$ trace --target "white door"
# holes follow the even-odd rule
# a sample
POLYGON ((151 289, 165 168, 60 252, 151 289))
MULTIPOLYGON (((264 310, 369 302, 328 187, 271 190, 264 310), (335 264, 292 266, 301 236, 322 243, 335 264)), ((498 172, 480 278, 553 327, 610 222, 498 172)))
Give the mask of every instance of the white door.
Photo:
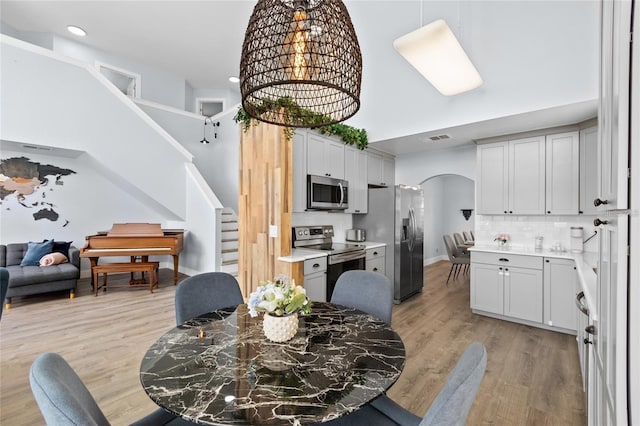
POLYGON ((546 136, 546 162, 545 166, 546 172, 546 213, 550 215, 577 215, 579 208, 579 131, 564 133, 546 136))
POLYGON ((473 263, 471 265, 471 276, 470 280, 471 294, 471 308, 488 312, 499 314, 503 314, 503 268, 496 265, 473 263))
POLYGON ((477 153, 476 206, 477 214, 508 214, 508 142, 498 143, 478 146, 477 153))
POLYGON ((512 267, 506 267, 504 270, 504 315, 525 320, 542 323, 543 299, 542 276, 542 270, 512 267))
MULTIPOLYGON (((551 258, 546 258, 544 265, 544 324, 551 326, 560 327, 571 330, 576 330, 576 312, 574 300, 576 296, 577 277, 577 273, 575 269, 575 262, 571 260, 551 258)), ((579 310, 577 315, 583 315, 579 310)))
POLYGON ((545 137, 541 136, 511 141, 509 143, 509 214, 545 215, 545 137))

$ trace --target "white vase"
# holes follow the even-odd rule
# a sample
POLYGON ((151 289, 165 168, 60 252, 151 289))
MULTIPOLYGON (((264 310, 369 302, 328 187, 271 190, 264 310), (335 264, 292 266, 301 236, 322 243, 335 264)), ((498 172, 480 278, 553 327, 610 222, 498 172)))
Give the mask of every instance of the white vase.
POLYGON ((284 342, 289 340, 294 337, 298 329, 298 316, 296 312, 292 314, 280 317, 265 314, 263 320, 263 330, 266 337, 273 342, 284 342))

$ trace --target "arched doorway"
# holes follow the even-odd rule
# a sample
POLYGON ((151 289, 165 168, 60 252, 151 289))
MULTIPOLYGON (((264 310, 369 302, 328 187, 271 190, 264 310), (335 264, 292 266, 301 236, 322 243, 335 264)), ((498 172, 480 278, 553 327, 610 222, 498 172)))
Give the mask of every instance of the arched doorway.
POLYGON ((467 177, 456 174, 442 174, 427 178, 419 184, 424 192, 424 264, 428 265, 435 262, 448 259, 442 236, 448 234, 472 230, 475 228, 475 212, 472 212, 468 219, 463 216, 462 209, 475 209, 475 182, 467 177))

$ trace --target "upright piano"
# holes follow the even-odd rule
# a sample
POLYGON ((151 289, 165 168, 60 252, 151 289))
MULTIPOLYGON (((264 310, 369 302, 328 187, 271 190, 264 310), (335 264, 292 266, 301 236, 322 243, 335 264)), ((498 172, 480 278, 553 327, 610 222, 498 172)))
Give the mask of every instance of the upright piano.
POLYGON ((113 224, 111 231, 98 233, 86 237, 86 246, 80 250, 80 257, 89 258, 92 267, 97 265, 99 257, 118 256, 142 257, 142 261, 148 261, 148 256, 167 255, 173 256, 174 270, 174 284, 177 284, 178 276, 179 255, 183 248, 184 229, 162 229, 160 224, 138 223, 113 224))

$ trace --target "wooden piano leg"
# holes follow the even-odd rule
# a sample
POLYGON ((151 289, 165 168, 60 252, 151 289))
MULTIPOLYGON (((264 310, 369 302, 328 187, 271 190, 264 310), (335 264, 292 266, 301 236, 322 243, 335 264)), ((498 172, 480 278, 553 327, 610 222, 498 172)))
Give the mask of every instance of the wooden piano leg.
POLYGON ((99 257, 90 257, 89 260, 90 260, 91 270, 92 271, 91 278, 91 283, 90 283, 93 289, 94 283, 94 278, 93 271, 93 267, 97 265, 99 257))
POLYGON ((173 255, 174 267, 174 285, 177 285, 178 279, 178 271, 179 259, 179 255, 173 255))

